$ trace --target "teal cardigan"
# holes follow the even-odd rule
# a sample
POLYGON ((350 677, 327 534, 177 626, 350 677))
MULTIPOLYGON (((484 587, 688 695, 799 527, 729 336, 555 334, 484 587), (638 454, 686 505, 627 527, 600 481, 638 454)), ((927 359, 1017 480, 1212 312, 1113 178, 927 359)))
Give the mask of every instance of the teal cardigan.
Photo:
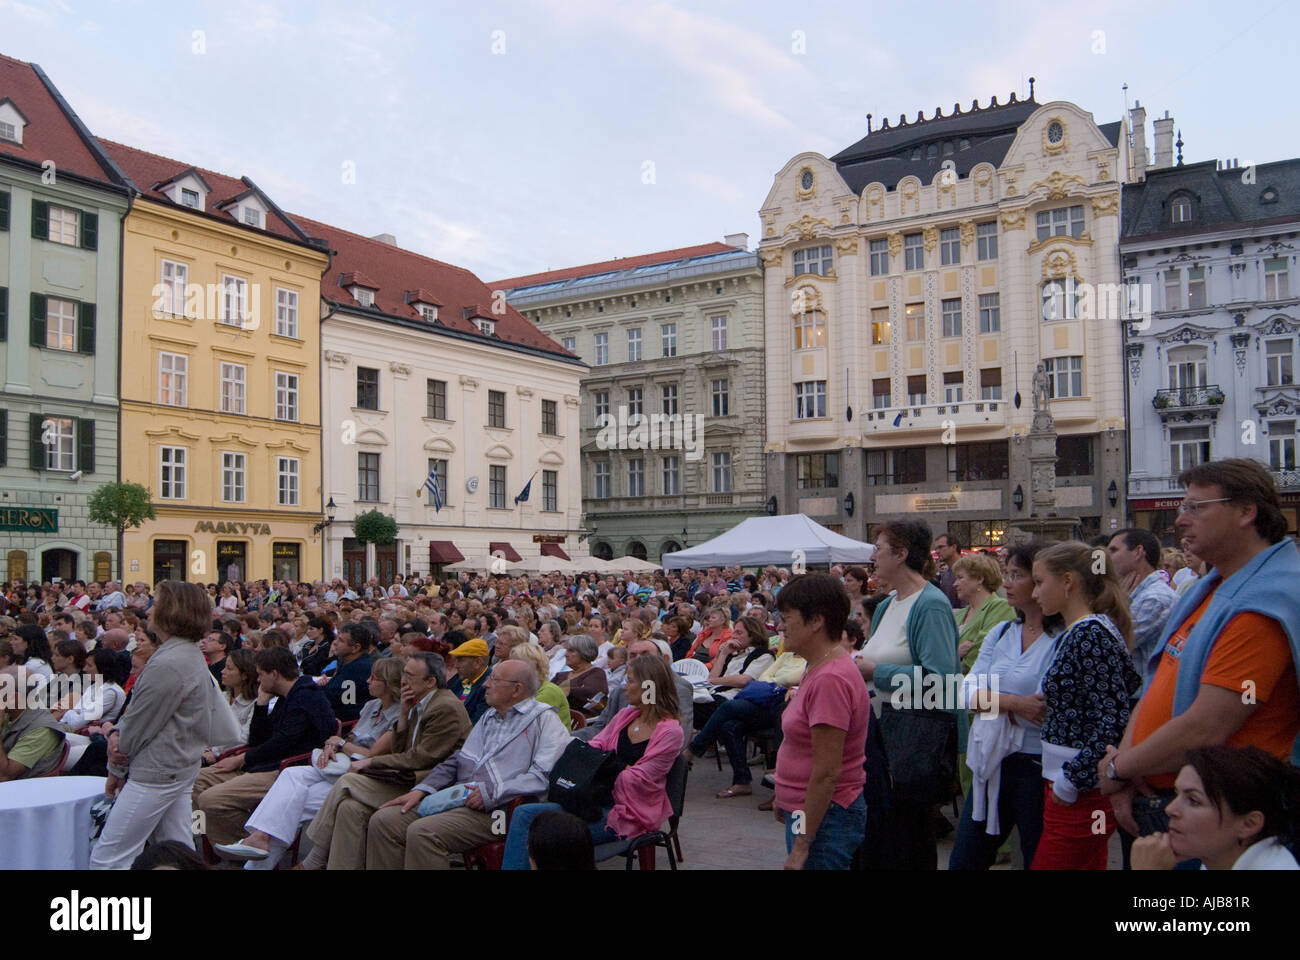
MULTIPOLYGON (((914 664, 920 666, 923 674, 935 674, 942 678, 945 702, 949 688, 963 680, 960 661, 957 655, 958 633, 950 601, 939 588, 927 581, 910 611, 906 626, 908 647, 914 664)), ((877 663, 872 682, 883 695, 891 695, 898 686, 894 682, 895 677, 906 677, 909 683, 913 675, 913 664, 877 663)), ((950 710, 956 717, 958 729, 958 753, 965 753, 969 723, 966 711, 953 704, 950 710)), ((893 598, 892 594, 878 606, 872 618, 871 631, 873 635, 893 598)))

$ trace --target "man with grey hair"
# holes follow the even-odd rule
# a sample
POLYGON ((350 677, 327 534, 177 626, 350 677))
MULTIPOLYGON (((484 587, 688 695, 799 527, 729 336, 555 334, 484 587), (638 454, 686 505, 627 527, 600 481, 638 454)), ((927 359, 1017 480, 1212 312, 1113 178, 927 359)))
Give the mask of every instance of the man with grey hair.
POLYGON ((120 582, 110 580, 106 585, 105 594, 98 603, 96 609, 101 611, 112 610, 122 610, 127 604, 127 599, 120 582))
POLYGON ((507 660, 495 665, 486 685, 488 706, 460 750, 441 764, 410 791, 384 805, 369 821, 366 869, 449 869, 449 857, 504 837, 504 818, 492 815, 518 796, 544 796, 549 788, 549 773, 571 739, 554 709, 533 699, 541 683, 535 668, 525 661, 507 660), (416 808, 425 797, 455 784, 470 786, 464 805, 420 818, 416 808))
POLYGON ((364 869, 366 864, 367 826, 376 811, 393 799, 402 796, 414 784, 463 745, 472 728, 468 715, 458 697, 447 688, 444 660, 436 654, 420 652, 406 660, 403 666, 399 715, 393 730, 392 752, 355 761, 334 786, 305 832, 315 845, 304 863, 304 869, 364 869))
MULTIPOLYGON (((574 737, 587 742, 603 729, 619 711, 628 705, 623 685, 619 684, 609 691, 609 699, 603 711, 596 717, 588 721, 584 728, 575 732, 574 737)), ((678 673, 673 672, 679 708, 679 718, 685 736, 693 727, 694 706, 693 701, 693 688, 690 682, 678 673)), ((665 641, 647 638, 634 641, 627 648, 629 662, 639 655, 661 656, 671 669, 672 662, 671 649, 665 641)))

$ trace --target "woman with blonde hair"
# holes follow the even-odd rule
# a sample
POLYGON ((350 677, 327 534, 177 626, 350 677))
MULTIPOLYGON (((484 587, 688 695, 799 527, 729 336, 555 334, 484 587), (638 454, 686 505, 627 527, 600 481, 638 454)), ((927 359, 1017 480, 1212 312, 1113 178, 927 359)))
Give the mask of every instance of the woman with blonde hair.
POLYGON ((567 698, 558 686, 549 679, 550 669, 550 660, 539 646, 529 643, 521 643, 510 648, 509 658, 526 662, 532 665, 538 672, 540 686, 534 700, 555 708, 566 729, 572 729, 572 717, 567 698))
POLYGON ((989 555, 972 553, 962 556, 953 564, 954 588, 958 596, 967 606, 953 611, 959 633, 958 654, 962 661, 963 674, 968 672, 978 656, 983 642, 990 630, 997 624, 1015 619, 1015 612, 1007 600, 996 593, 1003 585, 1002 571, 997 561, 989 555))
POLYGON ((711 667, 721 646, 732 638, 733 630, 730 619, 730 609, 724 602, 711 607, 706 616, 704 625, 686 654, 685 659, 700 659, 711 667))
POLYGON ((1110 803, 1098 788, 1098 764, 1106 754, 1107 745, 1119 744, 1129 720, 1130 702, 1142 684, 1130 657, 1134 641, 1128 601, 1105 554, 1078 542, 1064 542, 1042 550, 1033 560, 1034 597, 1046 617, 1059 613, 1067 624, 1042 683, 1047 712, 1041 731, 1045 793, 1043 829, 1031 869, 1106 869, 1108 839, 1115 828, 1110 803), (1103 813, 1104 832, 1096 832, 1096 811, 1103 813))

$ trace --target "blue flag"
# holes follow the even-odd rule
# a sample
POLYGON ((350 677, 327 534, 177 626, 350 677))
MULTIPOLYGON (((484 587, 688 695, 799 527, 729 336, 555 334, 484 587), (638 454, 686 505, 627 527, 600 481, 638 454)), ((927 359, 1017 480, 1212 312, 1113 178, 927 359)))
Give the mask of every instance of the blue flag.
POLYGON ((435 508, 435 512, 439 512, 443 504, 437 473, 436 470, 429 474, 424 483, 424 487, 428 489, 432 495, 435 508))
POLYGON ((518 496, 514 498, 514 502, 516 505, 522 502, 527 502, 530 495, 531 483, 536 474, 535 472, 518 496))

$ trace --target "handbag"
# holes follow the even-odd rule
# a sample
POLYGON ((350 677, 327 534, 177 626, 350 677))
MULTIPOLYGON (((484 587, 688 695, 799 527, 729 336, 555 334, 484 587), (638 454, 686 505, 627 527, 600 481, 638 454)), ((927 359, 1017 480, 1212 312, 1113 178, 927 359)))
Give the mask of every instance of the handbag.
POLYGON ((574 739, 570 741, 551 771, 549 783, 548 801, 559 804, 562 808, 589 823, 600 819, 605 808, 612 805, 612 794, 614 781, 625 765, 614 752, 606 752, 593 747, 586 742, 574 739))
POLYGON ((881 737, 895 797, 915 804, 934 804, 952 800, 957 782, 957 724, 955 715, 949 711, 917 708, 897 708, 885 701, 879 718, 881 737))

